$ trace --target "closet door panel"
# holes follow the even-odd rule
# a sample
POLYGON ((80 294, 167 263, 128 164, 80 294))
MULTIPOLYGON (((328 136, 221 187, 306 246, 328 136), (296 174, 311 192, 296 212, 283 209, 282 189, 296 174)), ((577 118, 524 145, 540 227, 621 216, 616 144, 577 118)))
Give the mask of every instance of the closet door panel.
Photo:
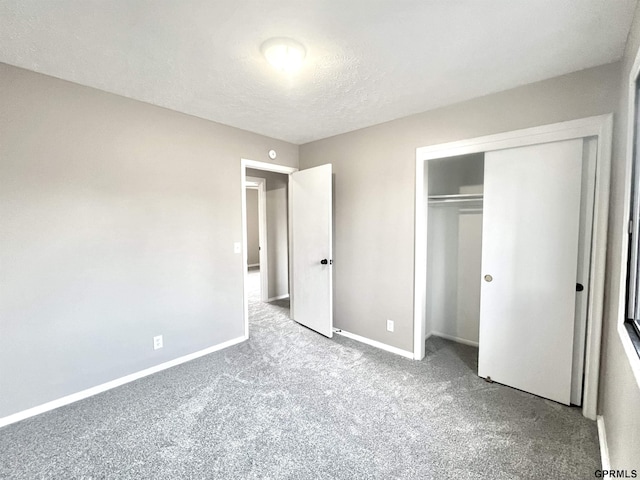
POLYGON ((528 392, 566 404, 570 402, 579 224, 581 180, 582 140, 571 140, 486 153, 485 159, 485 177, 479 353, 479 375, 528 392))

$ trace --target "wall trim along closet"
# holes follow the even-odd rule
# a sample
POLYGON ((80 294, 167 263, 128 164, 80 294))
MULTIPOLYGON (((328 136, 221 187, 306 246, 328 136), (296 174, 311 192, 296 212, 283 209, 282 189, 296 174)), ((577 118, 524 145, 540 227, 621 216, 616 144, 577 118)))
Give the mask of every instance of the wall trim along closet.
MULTIPOLYGON (((583 415, 591 419, 596 418, 602 325, 609 193, 613 115, 599 116, 541 126, 443 144, 418 148, 416 152, 415 240, 414 323, 414 359, 421 360, 425 353, 425 337, 431 333, 428 323, 433 315, 428 276, 433 274, 433 265, 429 265, 428 244, 434 237, 434 232, 429 232, 428 213, 435 204, 464 200, 464 195, 478 194, 474 191, 460 190, 453 192, 459 196, 451 198, 442 195, 450 192, 429 191, 433 184, 428 181, 430 160, 440 163, 473 154, 484 155, 507 150, 573 140, 581 140, 592 146, 592 161, 581 187, 576 185, 578 196, 580 191, 587 192, 590 199, 589 208, 582 210, 580 222, 582 226, 586 214, 589 228, 584 235, 591 237, 580 240, 591 244, 591 250, 586 250, 585 259, 578 259, 578 264, 586 266, 583 272, 578 266, 578 275, 582 276, 589 294, 581 306, 576 300, 576 311, 586 310, 586 339, 582 340, 584 347, 584 382, 582 392, 582 405, 583 415)), ((491 299, 483 285, 483 318, 487 318, 485 307, 491 299)), ((487 335, 487 330, 481 327, 480 352, 487 335)), ((552 162, 542 168, 556 168, 552 162)), ((488 264, 483 257, 483 268, 488 264)))

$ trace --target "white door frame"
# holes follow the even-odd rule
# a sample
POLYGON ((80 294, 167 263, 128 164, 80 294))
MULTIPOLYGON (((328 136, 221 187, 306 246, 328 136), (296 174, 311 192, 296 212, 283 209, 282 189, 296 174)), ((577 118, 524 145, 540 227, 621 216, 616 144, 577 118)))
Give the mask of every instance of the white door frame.
POLYGON ((598 137, 596 169, 591 258, 587 320, 587 344, 586 349, 584 391, 582 411, 587 418, 596 420, 601 345, 608 216, 613 115, 608 114, 575 120, 430 146, 416 148, 416 167, 414 281, 414 358, 418 360, 424 358, 424 322, 426 310, 427 252, 427 230, 424 181, 425 161, 463 155, 579 138, 598 137))
POLYGON ((268 251, 266 203, 266 180, 263 178, 246 176, 246 189, 255 189, 258 193, 258 223, 259 245, 259 262, 261 285, 261 299, 264 303, 269 300, 268 291, 269 291, 268 274, 268 251))
MULTIPOLYGON (((243 295, 244 335, 247 340, 249 336, 248 297, 247 246, 246 209, 246 196, 245 191, 247 180, 246 169, 249 168, 258 170, 267 171, 289 175, 297 171, 297 168, 263 162, 241 158, 241 172, 240 172, 242 195, 242 254, 243 276, 243 295)), ((289 232, 289 257, 291 257, 291 247, 292 243, 291 234, 291 224, 288 229, 289 232)), ((265 302, 265 294, 268 300, 268 292, 264 288, 261 293, 261 297, 265 302)), ((291 262, 289 262, 289 277, 291 286, 291 277, 292 273, 291 262)), ((289 206, 288 222, 291 222, 290 202, 288 202, 289 206)), ((290 301, 293 302, 293 292, 290 286, 290 301)), ((261 286, 262 282, 262 255, 261 257, 261 286)), ((266 224, 266 211, 265 213, 265 226, 266 224)), ((266 227, 264 233, 266 239, 266 227)), ((265 268, 265 272, 268 272, 268 268, 265 268)), ((265 284, 268 285, 268 278, 265 284)), ((266 249, 266 240, 265 245, 264 251, 266 249)))

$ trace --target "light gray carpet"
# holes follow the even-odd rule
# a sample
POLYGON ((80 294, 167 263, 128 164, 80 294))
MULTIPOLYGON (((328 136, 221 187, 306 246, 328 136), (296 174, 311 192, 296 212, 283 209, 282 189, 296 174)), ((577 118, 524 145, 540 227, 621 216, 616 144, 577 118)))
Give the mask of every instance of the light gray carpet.
MULTIPOLYGON (((354 479, 468 479, 593 478, 595 468, 600 468, 596 424, 583 418, 578 408, 568 408, 501 385, 487 383, 475 376, 477 349, 438 339, 429 339, 425 361, 416 362, 340 337, 329 340, 290 321, 286 302, 262 305, 254 292, 250 306, 250 341, 0 430, 0 478, 22 479, 55 478, 231 479, 278 478, 312 479, 329 478, 354 479)), ((251 281, 257 286, 259 276, 252 272, 251 281)))

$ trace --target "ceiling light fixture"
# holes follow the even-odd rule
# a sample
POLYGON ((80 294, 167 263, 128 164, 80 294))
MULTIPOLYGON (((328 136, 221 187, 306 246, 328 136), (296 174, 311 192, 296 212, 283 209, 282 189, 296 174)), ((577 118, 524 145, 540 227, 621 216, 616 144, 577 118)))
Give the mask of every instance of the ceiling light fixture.
POLYGON ((277 69, 285 72, 290 73, 299 69, 305 57, 306 53, 304 46, 295 40, 288 38, 273 38, 264 42, 261 47, 261 52, 269 63, 277 69))

